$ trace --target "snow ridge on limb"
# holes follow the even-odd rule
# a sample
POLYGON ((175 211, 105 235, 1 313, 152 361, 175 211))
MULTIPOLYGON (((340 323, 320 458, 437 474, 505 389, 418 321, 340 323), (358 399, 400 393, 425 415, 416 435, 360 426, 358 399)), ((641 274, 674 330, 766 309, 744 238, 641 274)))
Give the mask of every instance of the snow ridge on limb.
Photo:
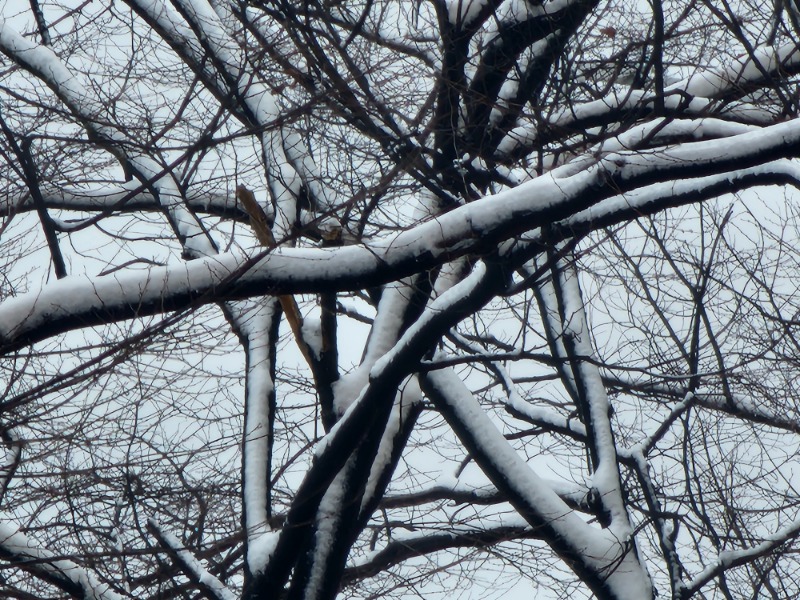
POLYGON ((567 361, 564 371, 568 371, 568 381, 573 390, 574 398, 588 435, 589 450, 592 461, 592 485, 597 491, 598 499, 611 521, 611 525, 621 529, 630 528, 621 488, 615 443, 610 421, 610 407, 606 391, 597 366, 591 360, 594 354, 589 325, 586 316, 577 273, 574 264, 563 258, 556 258, 551 265, 552 281, 552 293, 542 294, 544 312, 548 315, 546 322, 553 326, 553 316, 557 315, 560 320, 557 330, 551 333, 563 347, 567 361))
POLYGON ((237 320, 242 323, 246 347, 245 419, 243 444, 242 469, 244 512, 244 524, 248 541, 252 540, 269 530, 269 502, 270 498, 269 483, 273 410, 274 384, 271 376, 272 346, 270 339, 277 302, 269 298, 250 315, 241 315, 237 320))
POLYGON ((115 592, 107 585, 99 582, 96 576, 87 569, 70 560, 58 558, 56 554, 39 546, 20 530, 18 526, 6 520, 0 520, 0 555, 6 560, 19 564, 22 568, 51 583, 69 594, 89 600, 120 600, 124 597, 115 592))
MULTIPOLYGON (((104 214, 115 212, 152 211, 162 210, 157 198, 137 181, 106 187, 85 189, 62 187, 52 188, 43 186, 41 190, 46 208, 71 211, 88 212, 98 211, 104 214)), ((186 201, 191 210, 200 213, 205 213, 238 221, 246 221, 247 215, 237 203, 234 196, 227 194, 203 192, 196 195, 188 194, 186 201)), ((0 198, 0 217, 16 213, 35 210, 32 199, 27 193, 14 196, 8 195, 0 198)), ((60 228, 67 230, 75 225, 63 223, 60 228)), ((270 221, 272 217, 271 212, 266 216, 270 221)))
MULTIPOLYGON (((52 89, 81 121, 87 130, 109 143, 112 152, 133 168, 142 185, 153 190, 180 241, 186 258, 210 258, 217 254, 217 249, 197 217, 185 206, 176 180, 147 155, 131 154, 125 149, 125 138, 121 133, 103 124, 104 107, 85 92, 86 87, 60 61, 56 55, 47 48, 30 43, 4 24, 0 28, 0 48, 17 62, 34 73, 52 89)), ((268 519, 269 487, 268 479, 271 450, 271 417, 270 404, 275 394, 270 371, 270 350, 272 323, 269 306, 264 316, 261 305, 250 302, 226 307, 234 326, 243 337, 248 358, 248 365, 246 394, 247 420, 244 435, 244 483, 245 525, 251 540, 264 533, 268 519), (256 310, 256 321, 267 320, 266 326, 250 326, 248 313, 256 310)), ((95 293, 95 311, 104 305, 104 300, 95 293)), ((63 298, 53 298, 53 308, 64 302, 63 298)), ((191 295, 193 285, 184 290, 191 295)))
MULTIPOLYGON (((0 346, 5 352, 53 334, 85 326, 155 314, 203 303, 263 294, 266 289, 274 293, 314 292, 321 288, 343 290, 384 283, 469 252, 491 240, 510 237, 523 229, 535 230, 534 234, 517 238, 524 242, 538 244, 543 238, 535 225, 545 221, 554 222, 548 239, 563 239, 631 218, 753 186, 775 183, 799 184, 798 168, 791 161, 779 160, 767 164, 674 181, 667 185, 649 185, 620 195, 618 187, 609 199, 598 198, 601 179, 595 166, 558 183, 546 176, 459 208, 406 231, 377 239, 371 245, 313 249, 282 248, 248 257, 227 253, 177 266, 152 268, 146 271, 90 280, 79 276, 70 277, 0 303, 0 346)), ((772 151, 782 146, 787 154, 800 140, 800 122, 787 122, 756 133, 774 132, 772 151)), ((725 144, 728 154, 744 151, 753 132, 730 138, 725 144)), ((663 162, 667 172, 675 167, 667 150, 650 157, 656 168, 663 162)), ((617 177, 627 172, 625 164, 617 170, 617 177)), ((709 151, 704 162, 715 162, 709 151)), ((718 142, 703 142, 719 148, 718 142)), ((649 173, 654 176, 659 172, 655 167, 649 173)))
POLYGON ((126 150, 126 137, 119 131, 105 123, 106 107, 85 91, 91 88, 63 64, 55 53, 47 47, 30 42, 9 26, 4 20, 0 20, 0 50, 15 62, 35 75, 55 93, 81 123, 88 132, 107 143, 110 151, 124 164, 129 166, 142 185, 153 190, 171 226, 177 235, 187 257, 192 258, 216 254, 217 249, 198 219, 185 205, 179 187, 172 174, 150 157, 141 153, 137 154, 126 150))
MULTIPOLYGON (((778 72, 794 72, 800 69, 800 51, 792 42, 778 47, 763 46, 723 67, 698 70, 690 76, 665 88, 663 98, 666 110, 679 115, 706 115, 713 110, 718 117, 743 123, 767 125, 775 122, 777 116, 756 105, 740 102, 721 108, 717 104, 722 99, 730 101, 744 96, 746 92, 764 83, 765 78, 778 72)), ((495 154, 497 158, 515 156, 549 142, 550 131, 560 131, 564 129, 584 130, 602 123, 623 121, 632 110, 644 108, 653 109, 655 96, 639 89, 613 90, 603 99, 579 103, 557 112, 547 119, 545 124, 520 122, 507 133, 497 147, 495 154)))
POLYGON ((232 22, 234 14, 221 9, 217 10, 204 0, 176 0, 175 5, 195 34, 217 70, 220 79, 227 82, 227 86, 236 96, 245 113, 239 116, 246 124, 261 130, 260 137, 264 160, 276 215, 273 234, 278 242, 291 238, 298 211, 297 200, 304 186, 325 213, 332 208, 326 189, 316 183, 317 169, 301 138, 295 132, 284 132, 283 128, 273 126, 282 114, 278 97, 273 94, 267 84, 247 69, 248 58, 231 36, 224 21, 232 22))
POLYGON ((728 569, 747 564, 757 557, 768 555, 782 545, 795 539, 800 532, 800 519, 796 519, 759 544, 743 549, 720 552, 710 564, 681 590, 681 598, 689 598, 710 581, 728 569))
MULTIPOLYGON (((439 338, 465 316, 485 305, 506 282, 497 268, 480 269, 432 303, 415 327, 409 328, 390 352, 374 366, 370 374, 370 383, 317 447, 312 464, 297 491, 265 570, 252 583, 246 595, 250 598, 266 598, 269 591, 284 586, 295 564, 299 550, 298 541, 308 534, 323 497, 333 480, 363 443, 366 449, 372 443, 376 451, 395 403, 398 387, 414 368, 420 356, 434 345, 439 338)), ((375 455, 362 452, 355 456, 372 464, 375 455)), ((354 504, 356 518, 360 504, 354 504)))
POLYGON ((423 390, 436 405, 477 463, 498 489, 506 493, 509 501, 552 548, 581 578, 599 598, 619 600, 643 600, 653 597, 652 585, 646 571, 636 556, 629 526, 618 532, 614 524, 606 529, 598 529, 586 523, 535 473, 510 445, 486 414, 460 378, 450 369, 428 372, 420 378, 423 390))
POLYGON ((731 93, 739 94, 763 82, 765 78, 779 70, 794 72, 800 67, 800 49, 794 44, 789 43, 778 47, 764 46, 755 49, 751 54, 741 57, 719 70, 700 70, 684 80, 665 89, 665 93, 681 91, 693 96, 719 99, 731 93))
POLYGON ((149 518, 148 525, 150 530, 162 544, 166 546, 169 552, 187 576, 202 587, 207 594, 211 596, 212 600, 236 600, 237 596, 205 567, 185 546, 176 536, 167 530, 155 518, 149 518))

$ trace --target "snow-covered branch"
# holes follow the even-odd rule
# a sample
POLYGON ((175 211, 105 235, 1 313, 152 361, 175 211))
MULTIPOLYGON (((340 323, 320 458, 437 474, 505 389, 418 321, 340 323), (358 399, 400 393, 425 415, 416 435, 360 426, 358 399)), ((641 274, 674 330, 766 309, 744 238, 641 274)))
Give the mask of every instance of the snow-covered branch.
POLYGON ((38 577, 51 583, 72 596, 86 600, 120 600, 124 598, 106 584, 99 581, 95 574, 71 560, 65 558, 37 545, 36 542, 20 531, 18 526, 7 520, 1 520, 0 525, 0 556, 3 560, 21 568, 38 577))
POLYGON ((502 436, 459 377, 449 370, 426 373, 421 379, 423 389, 434 402, 484 472, 499 490, 508 495, 509 502, 567 563, 598 596, 612 598, 649 598, 652 594, 649 578, 630 545, 630 531, 619 538, 612 528, 601 531, 588 525, 556 495, 554 491, 531 469, 502 436))
POLYGON ((175 535, 168 531, 155 519, 151 518, 148 522, 148 527, 153 534, 164 546, 188 577, 194 582, 201 586, 206 593, 214 600, 236 600, 237 596, 230 590, 201 563, 180 541, 175 535))
POLYGON ((709 582, 729 569, 752 563, 756 559, 769 555, 780 547, 795 540, 800 533, 800 519, 785 526, 759 544, 744 549, 723 551, 700 573, 695 576, 681 591, 681 598, 689 598, 709 582))
POLYGON ((0 342, 8 348, 76 327, 163 312, 203 303, 267 292, 278 294, 338 289, 345 290, 392 281, 496 241, 500 241, 541 224, 562 219, 570 234, 582 223, 591 228, 610 225, 633 214, 646 214, 737 188, 737 182, 743 186, 795 178, 796 170, 783 161, 746 168, 747 163, 792 152, 800 140, 800 123, 793 121, 726 139, 724 156, 717 141, 683 145, 642 159, 631 153, 618 153, 568 178, 543 177, 452 211, 401 233, 390 235, 367 246, 324 249, 280 249, 244 260, 233 254, 221 254, 184 265, 91 280, 75 276, 0 304, 0 342), (606 203, 597 203, 605 186, 615 193, 606 203), (640 192, 618 195, 619 191, 645 186, 640 192), (675 182, 670 178, 695 175, 704 176, 675 182), (671 182, 665 186, 654 186, 660 179, 671 182))

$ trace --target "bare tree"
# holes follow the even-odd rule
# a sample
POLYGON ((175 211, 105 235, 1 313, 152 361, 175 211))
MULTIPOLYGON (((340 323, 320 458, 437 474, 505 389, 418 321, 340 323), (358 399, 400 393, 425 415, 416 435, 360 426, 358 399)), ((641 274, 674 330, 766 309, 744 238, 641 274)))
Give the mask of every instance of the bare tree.
POLYGON ((255 600, 485 595, 534 590, 544 598, 593 596, 601 599, 798 597, 800 378, 800 248, 798 81, 800 10, 793 0, 777 0, 769 11, 752 0, 623 2, 575 0, 286 1, 252 0, 31 1, 29 6, 2 4, 0 94, 1 243, 0 342, 4 378, 0 403, 0 596, 11 598, 194 598, 255 600))

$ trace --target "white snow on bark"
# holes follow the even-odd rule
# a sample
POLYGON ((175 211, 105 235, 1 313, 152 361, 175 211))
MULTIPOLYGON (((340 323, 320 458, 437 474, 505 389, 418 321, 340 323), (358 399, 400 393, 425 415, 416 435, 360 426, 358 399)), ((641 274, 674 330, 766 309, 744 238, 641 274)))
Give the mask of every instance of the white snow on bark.
POLYGON ((13 431, 8 431, 6 435, 8 436, 3 451, 2 459, 0 459, 0 499, 9 484, 10 478, 16 465, 19 462, 22 451, 22 444, 18 439, 16 435, 13 431))
POLYGON ((800 531, 800 519, 799 517, 771 535, 767 536, 764 541, 748 548, 720 552, 714 559, 710 561, 706 568, 695 576, 685 587, 690 590, 696 591, 724 570, 747 562, 753 558, 770 554, 774 549, 795 538, 800 531))
POLYGON ((156 519, 150 517, 149 522, 152 527, 158 531, 159 537, 179 558, 184 568, 188 570, 193 578, 203 586, 208 589, 217 600, 236 600, 237 596, 226 587, 219 579, 209 572, 202 562, 198 560, 194 556, 176 536, 162 527, 156 519))
POLYGON ((246 409, 244 435, 243 460, 243 490, 245 509, 245 523, 249 542, 262 535, 268 528, 267 509, 268 487, 267 477, 270 468, 267 463, 270 440, 269 425, 270 413, 269 398, 273 391, 274 384, 270 375, 270 351, 269 332, 275 307, 275 300, 269 300, 253 315, 241 319, 245 324, 243 328, 247 338, 246 409))
POLYGON ((304 317, 302 325, 302 335, 303 339, 314 355, 317 360, 321 357, 323 349, 323 342, 321 330, 321 322, 319 319, 310 317, 304 317))
MULTIPOLYGON (((768 46, 756 48, 752 57, 742 57, 721 68, 700 70, 689 77, 667 86, 664 97, 665 107, 674 110, 680 109, 686 116, 707 114, 715 100, 733 89, 744 87, 750 82, 757 82, 763 79, 765 72, 770 73, 778 69, 795 69, 800 62, 800 53, 793 43, 776 48, 768 46)), ((633 108, 642 105, 652 105, 655 98, 641 90, 628 88, 612 90, 606 98, 571 106, 556 113, 547 120, 552 128, 568 128, 573 123, 610 114, 615 111, 633 108)), ((542 128, 538 122, 521 123, 507 134, 498 146, 497 152, 499 156, 507 155, 520 146, 529 146, 535 143, 542 128)), ((715 103, 714 109, 718 114, 740 119, 748 123, 769 124, 775 121, 775 115, 747 102, 735 102, 722 111, 717 110, 715 103)))
POLYGON ((331 483, 320 502, 317 512, 315 532, 315 545, 311 570, 304 588, 304 598, 316 598, 318 590, 325 572, 324 566, 329 560, 330 555, 344 509, 343 504, 346 496, 345 489, 349 470, 352 466, 353 457, 352 456, 331 483))
MULTIPOLYGON (((425 254, 434 259, 446 252, 466 251, 498 228, 528 222, 534 227, 537 216, 550 209, 569 205, 575 198, 605 181, 610 169, 623 180, 628 176, 663 173, 667 181, 602 201, 595 207, 578 211, 563 223, 593 223, 591 217, 600 218, 634 209, 671 205, 678 189, 687 194, 718 182, 750 175, 777 173, 795 177, 797 170, 789 161, 777 161, 763 165, 694 179, 672 179, 670 169, 684 165, 712 167, 721 160, 744 161, 765 152, 780 150, 790 151, 800 145, 800 121, 794 120, 728 138, 680 145, 643 157, 618 152, 576 174, 557 180, 553 174, 544 175, 521 185, 458 208, 405 231, 376 239, 368 246, 308 249, 283 248, 270 252, 240 276, 240 282, 260 282, 272 293, 289 293, 313 284, 334 283, 357 276, 361 277, 425 254)), ((239 256, 229 252, 181 265, 94 279, 75 277, 53 282, 44 288, 6 300, 0 306, 0 342, 5 342, 52 319, 108 306, 135 306, 187 291, 211 290, 246 262, 239 256)))
POLYGON ((99 102, 86 91, 92 88, 66 67, 52 50, 47 47, 36 44, 21 36, 4 21, 0 21, 0 49, 18 63, 38 75, 59 97, 89 131, 113 145, 111 150, 116 156, 124 158, 133 168, 143 184, 153 187, 157 192, 160 204, 168 216, 171 224, 183 241, 184 249, 193 256, 208 256, 216 253, 216 249, 194 215, 186 208, 177 185, 171 174, 149 156, 126 151, 126 138, 121 132, 105 124, 106 106, 99 102))
MULTIPOLYGON (((129 212, 141 210, 157 210, 161 207, 153 194, 145 189, 138 181, 113 186, 85 189, 61 187, 55 188, 43 187, 41 191, 45 204, 49 208, 78 211, 116 210, 120 212, 129 212)), ((241 211, 233 194, 204 192, 186 198, 188 205, 194 210, 200 212, 223 213, 232 214, 241 211)), ((0 199, 0 215, 7 215, 13 212, 34 210, 32 198, 27 193, 15 196, 7 195, 0 199)), ((266 216, 271 219, 271 209, 266 216)))
POLYGON ((72 561, 62 558, 57 558, 56 554, 40 547, 26 535, 20 531, 18 526, 7 520, 0 519, 0 548, 14 557, 14 560, 23 564, 30 563, 31 570, 44 572, 66 580, 80 587, 83 591, 85 600, 121 600, 122 598, 107 585, 98 581, 94 574, 72 561))
POLYGON ((487 273, 486 265, 482 262, 477 262, 471 274, 458 284, 448 289, 440 296, 434 299, 425 309, 422 314, 404 333, 394 346, 376 361, 370 373, 371 378, 379 377, 381 373, 404 347, 412 341, 419 331, 426 327, 431 318, 442 312, 447 311, 453 304, 469 295, 483 280, 487 273))
POLYGON ((559 498, 543 479, 536 475, 510 445, 486 414, 458 376, 450 368, 426 374, 428 381, 445 400, 458 421, 468 430, 475 441, 479 444, 482 456, 486 457, 512 490, 522 498, 538 518, 548 523, 558 537, 566 541, 585 560, 585 564, 604 576, 606 582, 617 598, 624 600, 643 600, 652 597, 652 588, 648 575, 631 548, 630 529, 625 527, 619 532, 614 525, 600 531, 585 522, 559 498))
POLYGON ((280 535, 280 531, 268 531, 256 537, 248 542, 248 566, 252 574, 257 574, 264 571, 275 550, 280 535))
POLYGON ((609 510, 612 520, 612 525, 626 537, 632 535, 632 530, 625 506, 619 476, 616 448, 610 421, 610 407, 607 394, 598 367, 590 361, 594 354, 591 339, 591 332, 586 316, 576 270, 570 266, 565 266, 560 269, 565 321, 562 334, 568 338, 575 355, 582 358, 570 367, 579 371, 580 379, 588 405, 598 462, 597 468, 592 475, 592 484, 598 491, 603 505, 609 510))
POLYGON ((390 463, 395 444, 395 437, 400 431, 412 408, 421 401, 422 395, 417 378, 412 376, 401 386, 381 440, 369 474, 361 504, 361 512, 373 500, 377 489, 379 478, 390 463))
POLYGON ((752 56, 743 56, 726 65, 721 69, 709 70, 700 70, 689 77, 666 89, 665 94, 674 90, 681 90, 693 96, 712 98, 723 94, 732 88, 744 86, 748 83, 761 81, 764 77, 764 73, 770 73, 780 68, 785 69, 794 69, 800 62, 800 50, 793 42, 779 47, 765 46, 754 49, 752 56))
POLYGON ((389 284, 384 288, 366 346, 364 357, 358 367, 351 372, 344 375, 333 384, 334 398, 334 408, 339 415, 343 414, 359 395, 368 382, 369 373, 376 361, 392 348, 398 339, 402 325, 404 313, 408 305, 409 297, 413 292, 412 284, 410 280, 405 279, 398 282, 389 284))

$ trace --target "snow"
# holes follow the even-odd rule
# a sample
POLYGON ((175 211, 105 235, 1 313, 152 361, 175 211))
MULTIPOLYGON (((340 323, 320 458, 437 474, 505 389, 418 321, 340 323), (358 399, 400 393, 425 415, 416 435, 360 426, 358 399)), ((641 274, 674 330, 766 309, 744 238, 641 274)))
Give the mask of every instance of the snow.
POLYGON ((185 249, 190 256, 208 256, 216 253, 216 249, 193 214, 186 208, 177 185, 168 170, 145 154, 123 153, 123 148, 127 148, 126 139, 118 130, 102 124, 105 107, 85 91, 92 88, 70 71, 49 48, 30 42, 6 25, 4 21, 0 21, 0 49, 28 68, 41 76, 90 132, 103 139, 115 142, 115 154, 124 157, 144 184, 151 185, 157 192, 159 202, 166 212, 172 226, 183 241, 185 249))
MULTIPOLYGON (((800 53, 792 43, 779 48, 763 47, 755 50, 753 59, 746 56, 723 68, 701 70, 682 80, 669 85, 665 90, 665 107, 675 110, 679 109, 686 115, 702 115, 707 113, 715 99, 732 88, 750 80, 757 81, 763 78, 759 65, 767 72, 774 71, 780 65, 789 69, 800 62, 800 53)), ((547 120, 552 128, 565 128, 574 127, 574 123, 599 117, 645 104, 653 105, 654 97, 641 90, 628 88, 612 90, 606 98, 571 106, 556 113, 547 120)), ((540 125, 530 122, 511 129, 498 146, 497 152, 499 156, 507 155, 520 146, 530 146, 536 142, 540 125)), ((744 103, 733 103, 721 113, 753 123, 766 124, 774 122, 775 116, 759 107, 744 103)))
POLYGON ((398 282, 389 284, 384 288, 366 346, 364 357, 358 367, 351 372, 343 375, 340 379, 333 384, 334 398, 334 408, 338 414, 342 415, 359 396, 362 390, 367 384, 370 371, 376 362, 393 347, 398 338, 410 297, 414 293, 412 280, 405 279, 398 282))
POLYGON ((321 331, 321 322, 319 319, 311 317, 304 317, 302 325, 302 336, 303 340, 308 346, 314 354, 315 357, 318 361, 323 351, 323 341, 321 331))
POLYGON ((22 445, 18 440, 16 434, 11 430, 6 433, 5 445, 6 444, 0 464, 0 501, 8 485, 11 476, 15 467, 21 459, 22 445))
POLYGON ((690 583, 686 584, 686 589, 697 590, 723 570, 751 558, 765 555, 796 536, 800 530, 800 517, 788 524, 768 537, 762 542, 748 548, 720 552, 708 565, 705 569, 695 576, 690 583))
MULTIPOLYGON (((426 381, 448 405, 448 409, 478 447, 476 459, 483 468, 489 463, 492 469, 486 474, 491 478, 493 472, 498 479, 493 481, 498 487, 506 486, 525 503, 525 511, 548 524, 555 534, 584 557, 587 565, 607 575, 606 583, 611 587, 618 598, 638 600, 652 597, 652 589, 648 575, 626 543, 630 538, 630 529, 617 522, 605 530, 598 530, 586 523, 559 498, 543 479, 536 475, 508 443, 486 414, 458 376, 450 368, 425 374, 426 381)), ((531 524, 538 525, 535 519, 531 524)))
POLYGON ((339 521, 344 510, 342 505, 346 498, 345 488, 347 484, 349 468, 353 465, 352 457, 333 480, 321 500, 318 508, 315 532, 315 545, 311 571, 305 584, 305 598, 317 598, 317 591, 323 579, 324 573, 324 567, 328 562, 328 558, 332 550, 339 525, 339 521))
POLYGON ((177 537, 170 532, 164 529, 156 519, 152 518, 148 521, 152 527, 158 531, 159 538, 178 556, 180 561, 184 568, 188 570, 192 577, 208 589, 216 600, 236 600, 237 596, 226 587, 221 581, 208 571, 201 561, 195 558, 193 554, 184 546, 177 537))
POLYGON ((37 546, 34 541, 20 531, 18 526, 0 516, 0 548, 20 561, 30 563, 33 570, 42 571, 67 580, 77 585, 83 590, 85 600, 121 600, 122 597, 117 594, 107 585, 99 582, 95 576, 88 570, 69 560, 57 557, 54 553, 37 546))
POLYGON ((425 309, 422 314, 403 334, 400 340, 388 351, 383 354, 380 359, 375 362, 370 374, 370 378, 380 377, 381 372, 392 362, 401 351, 403 347, 407 345, 415 338, 419 331, 426 327, 429 321, 441 312, 446 311, 455 303, 469 295, 482 281, 488 272, 483 262, 478 262, 469 276, 462 281, 447 290, 440 296, 434 299, 425 309))
MULTIPOLYGON (((137 181, 133 181, 109 187, 95 187, 87 189, 60 187, 54 188, 43 187, 41 191, 47 207, 75 211, 88 211, 122 209, 127 211, 140 210, 158 210, 160 206, 156 198, 137 181)), ((189 197, 185 200, 194 211, 230 214, 240 212, 234 194, 204 192, 201 194, 189 197)), ((16 196, 6 195, 0 198, 0 215, 7 215, 15 211, 34 210, 32 199, 28 194, 16 196)), ((272 218, 270 209, 267 218, 272 218)), ((75 227, 69 223, 66 227, 75 227)))
POLYGON ((589 335, 589 327, 584 309, 577 273, 573 267, 564 265, 559 271, 560 279, 561 299, 566 320, 562 329, 566 344, 572 347, 569 355, 586 358, 573 363, 571 369, 583 392, 582 401, 588 403, 588 416, 591 421, 590 427, 597 459, 596 469, 592 475, 592 486, 597 489, 603 505, 610 513, 613 526, 625 536, 632 535, 620 484, 616 448, 610 421, 610 407, 607 394, 598 367, 591 360, 594 354, 589 335))
POLYGON ((422 394, 416 377, 411 377, 401 386, 391 414, 382 437, 374 460, 371 467, 361 504, 361 512, 371 502, 376 491, 379 479, 386 467, 390 464, 392 453, 395 447, 395 437, 400 431, 403 424, 407 422, 408 416, 412 408, 422 400, 422 394))
POLYGON ((269 531, 259 535, 248 542, 248 551, 247 556, 248 566, 252 574, 260 573, 264 571, 277 545, 279 538, 280 531, 269 531))
POLYGON ((742 85, 746 82, 762 80, 764 72, 769 73, 779 68, 790 68, 800 63, 800 51, 793 42, 777 48, 769 46, 764 46, 754 49, 752 55, 739 58, 719 71, 711 70, 700 70, 686 79, 667 88, 665 92, 680 89, 691 95, 712 98, 720 96, 733 87, 742 85))
MULTIPOLYGON (((700 190, 713 183, 758 173, 789 172, 784 161, 747 169, 747 165, 767 153, 786 152, 800 143, 800 121, 794 120, 727 138, 674 146, 652 155, 638 156, 634 153, 619 153, 569 176, 557 171, 453 210, 400 233, 388 234, 365 246, 307 249, 281 248, 266 254, 237 279, 243 285, 256 285, 275 293, 293 293, 327 282, 345 289, 378 272, 391 273, 400 265, 416 270, 412 262, 421 257, 433 262, 445 253, 465 253, 500 228, 515 233, 524 222, 533 227, 541 216, 556 208, 569 206, 571 212, 580 214, 574 221, 585 220, 589 214, 607 217, 617 211, 626 213, 632 209, 674 202, 676 190, 700 190), (607 177, 606 167, 613 164, 620 182, 639 177, 662 177, 666 183, 647 188, 647 193, 631 192, 605 201, 589 212, 579 213, 581 207, 574 205, 574 198, 605 183, 607 177), (674 178, 675 170, 684 170, 688 164, 694 168, 721 169, 723 174, 694 179, 674 178), (726 167, 738 166, 735 172, 724 172, 726 167)), ((4 301, 0 306, 0 343, 7 343, 55 318, 79 315, 83 326, 91 314, 110 306, 120 310, 128 306, 128 318, 135 315, 142 304, 168 302, 169 298, 189 292, 210 292, 247 262, 235 253, 225 253, 177 266, 155 268, 141 272, 101 278, 73 278, 48 284, 45 288, 4 301)))
POLYGON ((247 351, 246 402, 243 457, 243 478, 245 514, 248 539, 252 539, 262 534, 268 527, 267 510, 269 465, 267 464, 271 440, 269 439, 270 397, 275 387, 270 374, 270 352, 269 331, 275 306, 274 301, 268 301, 256 313, 245 320, 244 332, 247 337, 247 351))

